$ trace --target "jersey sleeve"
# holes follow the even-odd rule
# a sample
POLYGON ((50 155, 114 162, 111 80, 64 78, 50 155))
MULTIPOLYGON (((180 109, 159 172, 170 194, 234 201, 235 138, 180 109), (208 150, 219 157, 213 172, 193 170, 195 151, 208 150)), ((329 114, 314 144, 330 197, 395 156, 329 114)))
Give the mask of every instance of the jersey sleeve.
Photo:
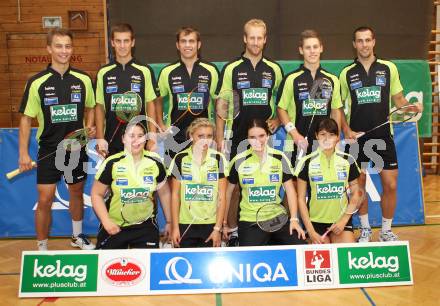
POLYGON ((350 157, 348 160, 350 163, 349 173, 348 180, 350 182, 356 179, 360 176, 360 169, 357 163, 353 157, 350 157))
POLYGON ((95 179, 105 185, 110 186, 113 180, 112 175, 113 162, 112 162, 108 159, 106 159, 101 165, 97 172, 95 176, 95 179))
POLYGON ((85 102, 85 107, 90 108, 94 108, 96 104, 95 101, 95 97, 94 93, 93 86, 91 79, 89 76, 86 76, 83 81, 85 86, 86 95, 85 102))
POLYGON ((345 101, 347 98, 349 94, 349 90, 346 78, 347 73, 347 69, 344 69, 341 73, 339 78, 340 88, 340 93, 341 101, 345 101))
POLYGON ((296 103, 294 103, 294 93, 293 82, 291 78, 289 77, 285 77, 282 81, 278 92, 277 101, 277 106, 282 109, 288 112, 290 120, 293 124, 295 124, 296 114, 296 103))
POLYGON ((96 82, 96 86, 95 95, 96 103, 104 105, 104 98, 103 79, 103 74, 102 70, 100 70, 97 75, 96 82))
POLYGON ((390 92, 391 96, 393 96, 403 91, 403 88, 401 84, 399 74, 397 68, 394 63, 390 63, 389 68, 390 66, 390 92))
POLYGON ((341 89, 339 80, 335 77, 332 77, 333 83, 332 97, 331 104, 331 109, 338 109, 342 107, 343 107, 342 101, 341 98, 341 89))
POLYGON ((166 168, 162 162, 156 161, 156 162, 158 169, 158 175, 156 179, 156 181, 158 184, 162 183, 166 180, 167 176, 166 168))
POLYGON ((181 171, 182 159, 178 153, 172 160, 168 170, 168 176, 174 178, 178 180, 181 180, 181 171))
POLYGON ((19 112, 23 114, 32 118, 35 118, 41 110, 41 101, 36 84, 33 82, 28 82, 26 85, 21 104, 19 112))
POLYGON ((225 90, 232 90, 232 67, 231 69, 230 65, 226 65, 223 69, 221 74, 219 80, 216 92, 217 94, 222 91, 225 90))
POLYGON ((147 68, 142 70, 144 74, 145 82, 145 102, 151 102, 158 97, 156 95, 156 90, 157 84, 156 86, 156 81, 153 70, 152 71, 151 67, 147 66, 147 68))
POLYGON ((228 181, 232 184, 238 184, 239 182, 239 177, 236 167, 237 169, 237 166, 236 159, 233 159, 231 163, 230 163, 228 176, 227 177, 228 181))
POLYGON ((282 154, 282 160, 281 158, 282 165, 282 169, 283 173, 282 180, 283 183, 291 179, 293 179, 294 176, 293 175, 292 167, 290 162, 284 154, 282 154))
POLYGON ((166 67, 160 72, 157 86, 158 90, 157 91, 161 97, 165 97, 169 95, 168 84, 168 74, 166 71, 166 67))
POLYGON ((228 165, 226 159, 223 154, 219 153, 217 154, 217 158, 219 173, 219 179, 227 177, 229 172, 228 165))

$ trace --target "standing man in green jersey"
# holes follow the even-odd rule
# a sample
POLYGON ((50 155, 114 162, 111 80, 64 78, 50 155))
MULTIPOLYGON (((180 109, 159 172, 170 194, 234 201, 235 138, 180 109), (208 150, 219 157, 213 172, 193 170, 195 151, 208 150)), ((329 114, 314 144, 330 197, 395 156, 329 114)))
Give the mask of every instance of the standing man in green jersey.
MULTIPOLYGON (((111 28, 111 42, 115 55, 115 60, 100 68, 97 75, 96 88, 96 102, 97 150, 100 155, 104 157, 117 153, 123 150, 122 137, 122 132, 127 123, 120 124, 116 115, 115 108, 118 101, 118 97, 125 93, 134 93, 140 96, 142 103, 140 115, 145 115, 154 120, 142 121, 144 124, 148 124, 149 137, 153 137, 156 131, 156 127, 154 123, 155 113, 153 100, 157 97, 155 92, 156 84, 153 71, 150 66, 139 63, 133 56, 133 49, 135 45, 135 36, 133 28, 128 24, 117 24, 111 28)), ((151 151, 155 146, 155 139, 150 138, 147 146, 151 151)))
POLYGON ((51 209, 56 190, 56 184, 62 176, 68 185, 69 195, 69 209, 72 219, 73 232, 71 245, 83 249, 94 249, 94 245, 90 241, 82 232, 83 206, 83 191, 86 178, 87 158, 85 147, 78 151, 67 152, 62 150, 64 137, 73 131, 84 128, 84 121, 90 138, 94 136, 94 111, 95 103, 92 84, 90 77, 82 71, 70 67, 70 59, 73 53, 72 34, 69 30, 56 28, 50 31, 47 36, 47 50, 51 57, 51 62, 45 70, 31 77, 27 83, 19 112, 22 113, 19 129, 19 165, 21 171, 30 170, 33 166, 28 150, 32 119, 36 118, 39 126, 37 134, 38 145, 37 178, 38 204, 35 213, 35 221, 38 250, 47 250, 48 238, 51 221, 51 209))
MULTIPOLYGON (((380 241, 395 241, 399 238, 390 230, 395 211, 396 205, 398 166, 396 151, 392 133, 391 124, 384 126, 362 137, 358 132, 364 132, 386 121, 393 103, 397 108, 409 104, 403 94, 403 90, 395 64, 389 61, 378 59, 374 53, 375 42, 375 32, 369 27, 362 26, 356 29, 353 34, 353 46, 356 50, 357 56, 353 63, 344 68, 340 74, 341 92, 342 100, 348 103, 348 124, 344 117, 342 124, 345 137, 353 140, 357 139, 359 153, 356 160, 362 169, 366 169, 371 160, 374 164, 374 169, 379 170, 383 189, 383 194, 381 199, 382 217, 382 227, 379 237, 380 241)), ((365 199, 359 211, 361 225, 360 242, 367 242, 371 240, 372 233, 368 218, 368 200, 365 199)), ((359 178, 360 187, 365 189, 366 175, 364 171, 359 178)), ((415 103, 413 108, 408 110, 421 112, 423 108, 422 103, 415 103)))
MULTIPOLYGON (((280 65, 264 56, 263 53, 267 38, 267 28, 265 22, 259 19, 251 19, 244 24, 243 31, 243 40, 245 49, 241 56, 227 64, 223 68, 217 92, 219 93, 226 90, 233 90, 239 95, 240 111, 238 117, 234 119, 232 123, 228 121, 228 126, 225 126, 225 122, 219 117, 216 118, 216 140, 219 151, 229 151, 229 161, 239 153, 247 150, 247 127, 253 119, 259 119, 266 120, 272 133, 279 127, 280 122, 276 115, 275 97, 283 76, 283 72, 280 65), (224 139, 224 135, 230 133, 224 133, 225 129, 232 130, 232 139, 224 139), (230 147, 224 143, 230 141, 230 147)), ((233 232, 230 244, 234 244, 236 230, 237 226, 238 192, 237 187, 230 203, 228 220, 227 224, 232 228, 233 232)))
POLYGON ((292 165, 296 164, 297 153, 301 151, 308 154, 312 151, 313 142, 316 138, 315 133, 316 128, 321 120, 325 118, 332 117, 340 127, 340 121, 343 113, 342 104, 340 96, 340 86, 338 78, 321 67, 320 62, 320 58, 323 51, 323 46, 322 41, 318 33, 314 30, 305 30, 300 34, 299 51, 305 61, 298 69, 285 76, 280 86, 277 99, 278 104, 277 112, 288 134, 284 150, 286 152, 293 152, 291 158, 292 165), (323 79, 319 97, 309 97, 314 81, 318 79, 323 79), (316 110, 312 107, 317 103, 325 103, 322 109, 316 110))
POLYGON ((202 60, 200 55, 201 43, 200 33, 197 29, 190 27, 181 27, 176 33, 176 46, 179 56, 179 60, 164 67, 160 73, 158 80, 158 90, 160 94, 160 98, 156 100, 156 119, 160 128, 168 134, 165 144, 166 157, 165 164, 168 165, 172 158, 180 151, 190 144, 185 134, 188 127, 194 119, 206 117, 213 121, 214 96, 218 81, 218 72, 216 67, 211 63, 202 60), (193 112, 188 111, 188 103, 190 103, 190 108, 194 110, 193 112))

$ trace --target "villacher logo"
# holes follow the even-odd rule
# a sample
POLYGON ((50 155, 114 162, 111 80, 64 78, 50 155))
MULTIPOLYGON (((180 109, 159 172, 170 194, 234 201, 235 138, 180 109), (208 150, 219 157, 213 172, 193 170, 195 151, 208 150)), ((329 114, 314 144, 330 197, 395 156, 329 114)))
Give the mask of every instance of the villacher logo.
POLYGON ((305 270, 304 281, 305 285, 314 285, 331 284, 333 283, 332 274, 331 259, 330 250, 305 250, 304 258, 305 260, 305 270))
POLYGON ((105 264, 103 269, 101 273, 104 280, 114 286, 121 287, 128 287, 133 286, 137 284, 143 280, 145 276, 145 267, 138 261, 132 258, 121 257, 111 260, 105 264))

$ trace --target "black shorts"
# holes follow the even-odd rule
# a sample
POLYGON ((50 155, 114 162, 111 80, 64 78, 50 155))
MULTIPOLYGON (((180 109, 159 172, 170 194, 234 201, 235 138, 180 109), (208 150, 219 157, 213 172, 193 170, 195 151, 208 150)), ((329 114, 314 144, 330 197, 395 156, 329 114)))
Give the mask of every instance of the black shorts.
POLYGON ((151 219, 151 218, 141 224, 134 225, 126 227, 122 227, 120 232, 116 235, 110 236, 100 224, 100 229, 97 236, 97 240, 96 249, 116 249, 139 248, 159 248, 159 231, 155 219, 151 219))
POLYGON ((291 236, 289 230, 289 221, 279 230, 271 233, 263 231, 258 225, 252 222, 239 221, 238 226, 238 232, 239 246, 253 246, 276 245, 293 245, 306 244, 306 241, 301 238, 298 238, 298 234, 295 230, 291 236))
MULTIPOLYGON (((328 228, 332 227, 332 223, 324 223, 312 222, 313 227, 316 232, 320 235, 322 236, 323 234, 327 232, 328 228)), ((347 223, 344 228, 344 231, 348 231, 353 232, 353 228, 352 219, 351 216, 349 220, 347 223)))
POLYGON ((64 179, 67 184, 74 184, 86 180, 87 176, 87 165, 88 157, 86 151, 86 147, 84 147, 79 151, 75 151, 71 152, 67 151, 58 151, 50 149, 40 148, 38 152, 37 175, 37 184, 56 184, 64 175, 64 179))
POLYGON ((351 155, 355 158, 359 166, 363 169, 367 168, 370 161, 374 162, 373 163, 373 168, 379 171, 383 169, 384 170, 389 170, 398 169, 397 155, 394 141, 392 135, 381 139, 377 138, 364 138, 362 137, 358 139, 357 143, 350 145, 346 145, 345 151, 351 155))
MULTIPOLYGON (((213 245, 212 240, 207 243, 205 241, 211 234, 215 225, 216 224, 192 224, 181 240, 180 245, 181 248, 200 247, 212 247, 213 245)), ((179 224, 180 235, 182 235, 185 231, 188 228, 189 224, 179 224)))

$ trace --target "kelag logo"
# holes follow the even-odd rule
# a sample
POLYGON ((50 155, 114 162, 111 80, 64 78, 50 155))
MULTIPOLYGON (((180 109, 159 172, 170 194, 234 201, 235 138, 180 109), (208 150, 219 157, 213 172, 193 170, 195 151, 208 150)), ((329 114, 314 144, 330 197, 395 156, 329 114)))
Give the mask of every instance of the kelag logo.
POLYGON ((239 251, 219 253, 201 252, 192 252, 152 253, 150 263, 150 286, 152 291, 224 288, 247 288, 270 287, 290 287, 298 285, 296 263, 296 250, 270 250, 264 251, 257 250, 253 251, 239 251))
POLYGON ((89 292, 96 291, 97 287, 97 276, 98 254, 78 254, 72 255, 25 255, 23 263, 22 287, 20 291, 25 292, 89 292))
POLYGON ((338 248, 339 273, 340 283, 343 284, 366 283, 389 282, 402 282, 411 280, 407 246, 385 246, 378 247, 367 247, 345 248, 338 248))

